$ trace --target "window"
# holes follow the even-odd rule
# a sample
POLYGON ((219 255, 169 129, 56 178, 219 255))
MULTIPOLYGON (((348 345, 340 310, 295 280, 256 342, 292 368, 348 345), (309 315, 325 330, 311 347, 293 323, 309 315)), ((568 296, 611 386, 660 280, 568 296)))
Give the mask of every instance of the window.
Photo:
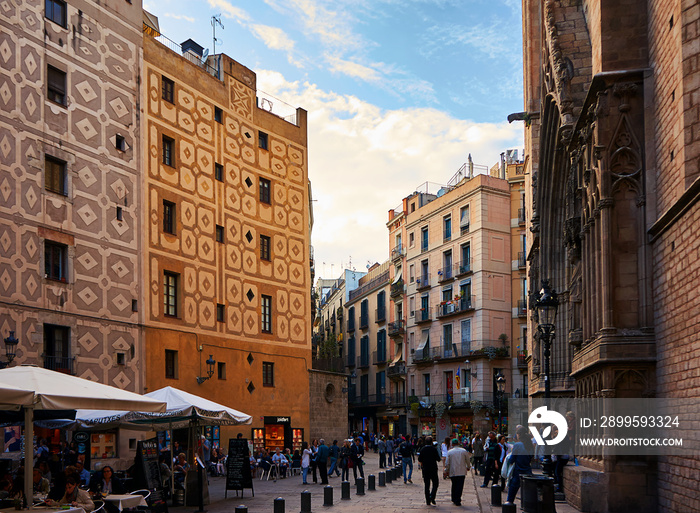
POLYGON ((274 386, 274 363, 270 362, 263 362, 263 386, 272 387, 274 386))
POLYGON ((224 243, 224 227, 219 225, 216 225, 216 230, 215 228, 216 236, 216 241, 220 243, 224 243))
POLYGON ((61 372, 72 374, 72 359, 70 356, 70 331, 68 327, 49 324, 44 324, 44 350, 43 354, 44 364, 44 368, 61 372))
POLYGON ((261 331, 264 333, 272 333, 272 312, 271 308, 272 302, 272 296, 262 295, 261 298, 261 331))
POLYGON ((217 318, 217 322, 225 322, 225 305, 221 304, 217 304, 216 310, 217 318))
POLYGON ((375 321, 378 322, 385 320, 386 316, 386 294, 383 290, 377 294, 377 306, 376 317, 375 321))
POLYGON ((45 5, 45 17, 51 21, 63 27, 66 27, 66 3, 60 0, 46 0, 45 5))
POLYGON ((121 366, 125 365, 126 361, 126 354, 122 352, 117 352, 116 357, 116 363, 121 366))
POLYGON ((411 296, 409 299, 409 317, 414 317, 415 309, 415 297, 411 296))
POLYGON ((174 103, 174 82, 170 79, 162 75, 162 99, 170 103, 174 103))
POLYGON ((126 151, 126 144, 124 136, 117 134, 115 140, 115 146, 117 150, 122 152, 126 151))
POLYGON ((226 363, 224 362, 217 362, 217 366, 218 374, 217 372, 218 378, 218 379, 223 380, 227 379, 226 378, 226 363))
POLYGON ((421 281, 424 285, 428 285, 429 279, 428 266, 429 262, 426 258, 426 260, 421 261, 421 281))
POLYGON ((45 189, 63 195, 67 195, 66 178, 66 163, 62 161, 49 156, 45 154, 45 189))
POLYGON ((450 215, 443 217, 443 238, 444 242, 450 241, 451 239, 451 217, 450 215))
POLYGON ((176 205, 169 201, 163 199, 163 230, 165 233, 174 234, 176 233, 176 205))
POLYGON ((123 221, 123 210, 121 206, 117 206, 116 209, 116 217, 118 221, 123 221))
POLYGON ((221 108, 215 106, 214 109, 214 117, 215 121, 219 123, 223 123, 223 112, 221 108))
POLYGON ((178 275, 172 272, 164 271, 164 312, 166 316, 177 317, 177 299, 178 275))
POLYGON ((451 286, 443 288, 442 293, 442 302, 446 302, 444 303, 450 302, 453 298, 452 290, 453 292, 453 290, 451 286))
POLYGON ((462 235, 469 232, 470 219, 470 215, 469 206, 465 206, 460 209, 460 232, 462 235))
POLYGON ((215 179, 219 181, 223 181, 223 165, 216 162, 215 167, 215 179))
POLYGON ((430 396, 430 374, 423 374, 424 382, 424 392, 425 396, 430 396))
POLYGON ((49 65, 47 69, 47 98, 52 101, 61 105, 66 105, 66 73, 49 65))
POLYGON ((178 351, 165 349, 165 375, 166 379, 178 379, 178 351))
POLYGON ((269 204, 271 203, 270 198, 270 193, 271 185, 271 181, 263 178, 259 178, 260 202, 269 204))
POLYGON ((409 235, 409 248, 413 248, 415 244, 415 239, 414 234, 412 231, 409 235))
POLYGON ((173 139, 164 135, 162 137, 162 160, 163 164, 169 166, 174 167, 174 139, 173 139))
POLYGON ((413 283, 415 280, 415 266, 416 265, 412 264, 409 267, 409 283, 413 283))
POLYGON ((67 281, 67 247, 68 246, 47 240, 45 242, 45 277, 52 280, 67 281))
POLYGON ((428 231, 428 227, 424 227, 421 231, 421 252, 424 252, 428 250, 429 242, 428 231))
POLYGON ((270 256, 270 237, 264 235, 260 235, 260 258, 263 260, 270 261, 271 257, 270 256))
POLYGON ((470 259, 471 261, 470 252, 470 243, 466 242, 468 243, 461 245, 461 256, 460 269, 460 273, 467 273, 470 269, 470 259))
POLYGON ((268 136, 265 132, 259 131, 259 138, 258 140, 259 144, 259 148, 266 150, 268 149, 268 136))

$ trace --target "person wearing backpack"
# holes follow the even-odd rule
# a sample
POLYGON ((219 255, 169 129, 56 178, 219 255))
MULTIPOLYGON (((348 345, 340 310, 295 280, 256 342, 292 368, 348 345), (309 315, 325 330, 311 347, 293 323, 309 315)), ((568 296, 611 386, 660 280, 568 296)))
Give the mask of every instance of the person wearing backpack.
POLYGON ((405 439, 401 443, 399 447, 399 454, 401 455, 403 475, 404 479, 404 484, 413 483, 412 479, 413 463, 413 449, 411 445, 409 440, 405 439), (408 473, 407 472, 407 467, 409 468, 408 473))

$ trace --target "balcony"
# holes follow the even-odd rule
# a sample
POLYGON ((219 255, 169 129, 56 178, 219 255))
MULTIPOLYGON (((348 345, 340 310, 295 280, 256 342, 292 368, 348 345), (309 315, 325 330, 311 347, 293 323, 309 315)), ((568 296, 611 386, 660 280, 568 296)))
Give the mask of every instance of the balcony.
POLYGON ((335 327, 336 323, 336 316, 334 311, 330 319, 330 325, 334 327, 335 327))
POLYGON ((74 368, 74 357, 63 357, 43 355, 44 364, 44 368, 55 371, 71 375, 75 375, 74 368))
POLYGON ((356 358, 354 352, 347 354, 346 362, 346 366, 349 368, 354 368, 356 364, 356 358))
POLYGON ((406 367, 404 362, 398 362, 389 366, 387 369, 387 377, 390 379, 399 379, 406 375, 406 367))
POLYGON ((343 317, 343 307, 341 306, 342 307, 338 307, 336 312, 337 318, 340 321, 342 321, 343 317))
POLYGON ((441 283, 449 281, 454 279, 454 265, 449 265, 442 268, 438 271, 438 282, 441 283))
POLYGON ((387 362, 386 352, 385 350, 383 351, 374 351, 373 354, 373 364, 376 365, 385 365, 387 362))
POLYGON ((432 313, 432 308, 428 307, 429 308, 422 308, 415 311, 415 322, 418 324, 430 322, 432 321, 431 315, 432 313))
POLYGON ((388 399, 388 395, 385 393, 380 393, 376 394, 369 394, 357 396, 347 399, 350 406, 356 407, 360 407, 383 406, 387 405, 388 399))
POLYGON ((526 370, 528 366, 527 361, 527 351, 523 350, 517 352, 517 368, 520 369, 524 369, 526 370))
POLYGON ((359 328, 362 329, 367 329, 369 324, 368 315, 361 315, 360 317, 359 324, 359 328))
POLYGON ((412 362, 415 364, 420 364, 431 363, 432 361, 429 347, 426 347, 422 349, 417 349, 412 355, 412 362))
POLYGON ((392 262, 394 262, 401 259, 406 256, 405 247, 401 245, 396 247, 391 250, 391 258, 392 262))
POLYGON ((527 315, 527 300, 523 299, 519 300, 518 301, 518 309, 517 314, 518 312, 518 317, 526 317, 527 315))
POLYGON ((349 317, 347 321, 347 331, 350 332, 354 332, 355 330, 355 322, 354 317, 349 317))
POLYGON ((402 336, 405 332, 405 324, 403 320, 397 320, 399 321, 390 322, 388 325, 388 333, 389 337, 397 337, 402 336))
MULTIPOLYGON (((478 359, 485 358, 489 360, 500 359, 506 359, 510 357, 510 352, 508 347, 496 347, 492 345, 489 345, 484 347, 470 351, 468 355, 467 355, 469 359, 478 359)), ((491 341, 484 341, 481 343, 487 343, 491 341)), ((500 341, 494 341, 494 343, 500 343, 500 341)))
POLYGON ((430 288, 430 275, 431 274, 427 273, 416 279, 416 286, 417 290, 422 290, 430 288))
POLYGON ((358 357, 357 358, 357 368, 361 368, 360 369, 369 367, 369 354, 364 354, 358 357))
POLYGON ((401 278, 398 282, 394 283, 391 284, 390 289, 390 296, 391 298, 395 298, 400 296, 403 295, 405 287, 404 286, 404 282, 401 278))
POLYGON ((375 310, 375 322, 378 324, 382 323, 386 321, 386 308, 378 308, 376 309, 375 310))
POLYGON ((389 405, 394 406, 402 406, 406 404, 406 397, 405 392, 401 391, 402 392, 395 392, 390 394, 389 399, 389 405))
POLYGON ((436 316, 438 319, 470 311, 475 309, 475 296, 442 303, 437 307, 437 312, 436 316))
POLYGON ((344 372, 345 368, 345 360, 341 357, 330 357, 328 358, 317 358, 312 360, 312 367, 314 370, 318 370, 330 372, 344 372))
POLYGON ((518 221, 519 225, 524 225, 526 221, 525 214, 525 208, 519 208, 518 211, 518 221))
POLYGON ((519 252, 518 255, 518 268, 523 270, 526 266, 526 256, 525 252, 519 252))
POLYGON ((460 358, 462 359, 468 356, 471 352, 471 341, 465 341, 460 343, 448 341, 446 344, 442 339, 441 342, 441 346, 431 348, 430 353, 430 358, 433 360, 440 360, 454 358, 460 358))
POLYGON ((472 272, 472 271, 469 259, 467 261, 456 264, 456 268, 455 272, 457 277, 466 275, 472 272))
POLYGON ((468 233, 470 228, 468 221, 467 223, 460 224, 460 235, 464 235, 468 233))

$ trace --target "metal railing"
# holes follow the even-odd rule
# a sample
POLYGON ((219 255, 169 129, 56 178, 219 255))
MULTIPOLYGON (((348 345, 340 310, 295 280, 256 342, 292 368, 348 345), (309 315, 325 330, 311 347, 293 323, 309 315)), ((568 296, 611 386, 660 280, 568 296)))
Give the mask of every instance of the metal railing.
POLYGON ((354 368, 356 364, 356 359, 355 354, 356 353, 352 352, 348 354, 346 360, 346 366, 350 368, 354 368))
POLYGON ((357 357, 357 367, 360 368, 368 368, 369 366, 369 360, 370 362, 369 354, 363 354, 357 357))
POLYGON ((345 359, 341 357, 332 357, 328 358, 318 358, 312 360, 312 369, 330 372, 343 372, 345 367, 345 359))
POLYGON ((353 398, 348 398, 349 405, 356 406, 379 406, 387 404, 388 396, 386 393, 379 393, 377 394, 369 394, 356 396, 353 398))
POLYGON ((521 268, 525 268, 526 266, 526 256, 525 252, 519 252, 518 255, 518 267, 521 268))
POLYGON ((403 294, 405 289, 403 279, 401 279, 397 282, 391 284, 390 289, 390 297, 394 298, 399 296, 403 294))
POLYGON ((519 300, 518 301, 518 316, 521 317, 526 317, 527 315, 527 300, 523 299, 519 300))
POLYGON ((421 290, 425 289, 430 288, 430 275, 431 274, 427 273, 416 278, 416 284, 417 290, 421 290))
POLYGON ((451 280, 454 278, 454 266, 451 264, 442 268, 438 272, 438 282, 443 282, 451 280))
POLYGON ((367 314, 363 315, 361 313, 359 321, 359 328, 361 329, 365 329, 368 327, 369 323, 369 317, 367 314))
POLYGON ((375 310, 375 322, 378 323, 384 322, 386 319, 386 308, 378 308, 376 309, 375 310))
POLYGON ((382 351, 373 351, 373 364, 376 365, 380 365, 385 364, 387 363, 387 359, 386 350, 382 351))
POLYGON ((388 324, 388 335, 391 337, 398 336, 402 335, 405 331, 405 324, 403 320, 397 320, 388 324))
POLYGON ((402 392, 394 392, 389 395, 389 404, 392 405, 405 405, 406 403, 406 395, 404 391, 400 391, 402 392))
POLYGON ((459 276, 467 274, 471 272, 471 268, 469 260, 456 264, 456 276, 459 276))
POLYGON ((364 295, 371 290, 377 287, 381 284, 389 280, 389 270, 387 270, 369 282, 349 292, 349 301, 352 301, 357 298, 364 295))
POLYGON ((59 372, 71 375, 75 375, 74 369, 74 365, 75 357, 61 357, 55 356, 43 355, 43 365, 45 369, 53 370, 59 372))
POLYGON ((465 223, 467 224, 461 224, 460 227, 460 235, 464 235, 468 233, 469 233, 470 227, 469 223, 465 223))
POLYGON ((525 224, 526 220, 525 215, 525 208, 519 208, 518 211, 518 223, 521 224, 525 224))
POLYGON ((403 258, 405 255, 405 247, 402 245, 396 247, 391 250, 391 260, 394 261, 403 258))
POLYGON ((445 317, 475 309, 475 296, 471 297, 463 298, 443 303, 437 306, 437 310, 436 317, 438 318, 445 317))
POLYGON ((415 311, 415 322, 418 323, 427 322, 431 321, 432 307, 422 308, 415 311))
POLYGON ((517 366, 519 369, 523 369, 523 368, 527 369, 527 351, 518 351, 517 356, 517 366))
POLYGON ((387 369, 387 377, 391 378, 398 377, 406 375, 406 367, 404 362, 398 362, 389 366, 387 369))
POLYGON ((350 316, 347 320, 347 330, 348 332, 352 332, 355 331, 355 320, 354 316, 350 316))

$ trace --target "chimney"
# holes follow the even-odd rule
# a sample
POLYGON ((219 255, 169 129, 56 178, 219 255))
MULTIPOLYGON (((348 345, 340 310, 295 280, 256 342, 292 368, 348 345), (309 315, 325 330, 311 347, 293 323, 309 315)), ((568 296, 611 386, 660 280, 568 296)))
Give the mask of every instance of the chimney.
POLYGON ((472 158, 470 153, 468 156, 468 165, 469 179, 472 179, 473 177, 473 163, 472 158))
POLYGON ((502 152, 500 156, 500 165, 501 163, 500 178, 505 180, 506 176, 506 167, 505 156, 505 152, 502 152))

